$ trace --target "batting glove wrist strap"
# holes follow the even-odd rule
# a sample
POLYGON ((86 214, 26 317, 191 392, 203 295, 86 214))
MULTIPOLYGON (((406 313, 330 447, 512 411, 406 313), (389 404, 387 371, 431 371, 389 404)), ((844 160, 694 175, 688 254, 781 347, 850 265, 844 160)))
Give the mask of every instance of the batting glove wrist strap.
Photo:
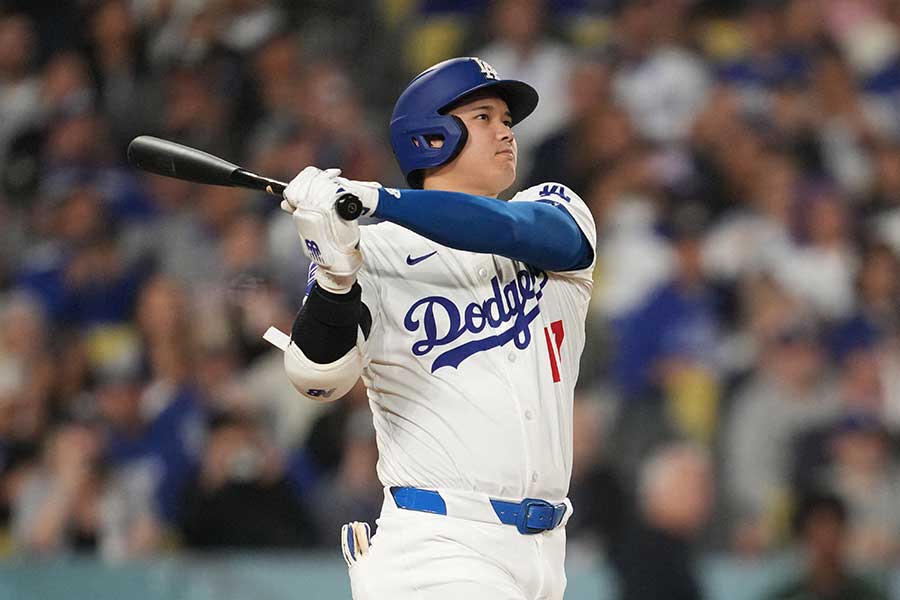
POLYGON ((319 267, 316 274, 316 281, 321 288, 329 292, 337 294, 343 294, 348 293, 356 282, 356 275, 348 276, 333 274, 319 267))
POLYGON ((364 207, 360 216, 372 216, 377 209, 381 193, 388 188, 383 188, 381 184, 377 182, 368 182, 351 180, 341 177, 336 177, 335 180, 341 187, 337 190, 337 198, 347 192, 354 194, 360 201, 364 207))

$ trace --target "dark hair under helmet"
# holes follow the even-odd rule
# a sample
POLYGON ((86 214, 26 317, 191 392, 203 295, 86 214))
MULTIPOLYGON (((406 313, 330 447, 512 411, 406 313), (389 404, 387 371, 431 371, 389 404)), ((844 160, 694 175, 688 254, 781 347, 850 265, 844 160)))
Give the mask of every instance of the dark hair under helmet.
POLYGON ((508 104, 514 126, 525 118, 535 109, 539 96, 534 88, 521 81, 500 79, 495 69, 482 59, 471 57, 463 57, 446 60, 431 67, 413 79, 396 102, 390 122, 391 145, 400 167, 410 186, 421 187, 421 178, 414 175, 416 171, 440 166, 454 159, 466 144, 467 130, 460 118, 445 113, 452 106, 475 92, 488 91, 495 93, 508 104), (439 148, 432 147, 427 140, 435 137, 443 139, 443 145, 439 148))

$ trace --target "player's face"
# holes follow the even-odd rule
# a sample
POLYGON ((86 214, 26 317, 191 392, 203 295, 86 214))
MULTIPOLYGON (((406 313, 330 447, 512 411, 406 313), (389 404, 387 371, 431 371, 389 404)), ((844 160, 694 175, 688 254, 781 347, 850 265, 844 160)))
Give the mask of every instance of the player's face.
POLYGON ((449 113, 460 118, 468 130, 468 139, 462 151, 453 161, 437 170, 444 178, 459 186, 459 191, 478 193, 484 195, 495 196, 512 185, 515 179, 517 160, 517 146, 511 127, 511 115, 505 101, 495 97, 483 97, 471 101, 454 109, 449 113))

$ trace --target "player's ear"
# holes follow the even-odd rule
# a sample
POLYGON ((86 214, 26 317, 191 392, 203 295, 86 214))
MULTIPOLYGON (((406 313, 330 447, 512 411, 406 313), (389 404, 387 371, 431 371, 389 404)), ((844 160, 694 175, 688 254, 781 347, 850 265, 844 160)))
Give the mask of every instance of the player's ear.
MULTIPOLYGON (((424 137, 430 148, 439 149, 443 147, 444 143, 444 136, 437 134, 428 134, 424 136, 424 137)), ((421 146, 419 139, 416 137, 412 137, 411 140, 414 146, 419 147, 421 146)))

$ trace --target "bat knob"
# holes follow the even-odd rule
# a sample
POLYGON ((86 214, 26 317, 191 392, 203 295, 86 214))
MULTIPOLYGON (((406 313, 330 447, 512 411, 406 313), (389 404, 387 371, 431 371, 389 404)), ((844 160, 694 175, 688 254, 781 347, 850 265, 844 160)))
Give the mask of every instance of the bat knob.
POLYGON ((362 203, 356 195, 349 193, 345 193, 340 196, 335 203, 335 208, 339 216, 346 221, 351 221, 360 217, 364 208, 362 203))

